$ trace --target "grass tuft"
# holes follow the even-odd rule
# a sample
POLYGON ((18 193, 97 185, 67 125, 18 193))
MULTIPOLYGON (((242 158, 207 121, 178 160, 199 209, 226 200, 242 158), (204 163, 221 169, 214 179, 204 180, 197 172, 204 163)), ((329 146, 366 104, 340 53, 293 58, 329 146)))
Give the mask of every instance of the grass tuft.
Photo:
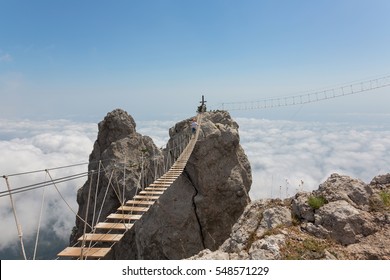
POLYGON ((322 196, 310 196, 308 199, 308 203, 310 207, 314 209, 318 209, 323 206, 323 205, 327 203, 327 200, 322 196))

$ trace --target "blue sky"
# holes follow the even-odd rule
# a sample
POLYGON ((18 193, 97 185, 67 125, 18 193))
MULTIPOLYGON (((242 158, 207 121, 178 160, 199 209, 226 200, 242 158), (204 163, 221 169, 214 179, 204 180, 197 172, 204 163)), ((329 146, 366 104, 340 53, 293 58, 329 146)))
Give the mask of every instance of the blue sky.
MULTIPOLYGON (((2 98, 0 118, 57 119, 61 118, 99 122, 110 110, 119 107, 125 109, 137 119, 179 119, 193 115, 201 95, 205 94, 211 107, 223 102, 257 100, 262 98, 291 94, 389 74, 390 58, 390 2, 385 0, 305 1, 174 1, 103 1, 1 0, 0 5, 0 94, 2 98)), ((361 97, 321 104, 306 111, 298 108, 274 113, 251 113, 257 116, 290 118, 298 110, 300 118, 311 118, 310 113, 336 111, 352 114, 364 109, 365 113, 386 113, 389 96, 385 90, 365 94, 361 97), (345 109, 345 102, 354 105, 345 109)))
MULTIPOLYGON (((298 94, 383 76, 390 75, 390 0, 266 1, 174 1, 120 0, 110 1, 0 0, 0 175, 46 168, 87 161, 96 138, 97 124, 110 111, 118 107, 124 109, 135 118, 139 133, 152 136, 159 147, 167 142, 168 129, 176 122, 193 115, 203 93, 210 108, 216 108, 220 103, 257 100, 264 98, 298 94)), ((388 173, 390 144, 390 93, 390 86, 382 89, 317 103, 269 110, 232 112, 240 127, 241 142, 251 162, 254 182, 251 193, 252 197, 279 197, 279 186, 288 180, 290 189, 283 190, 283 195, 293 195, 302 179, 306 190, 316 189, 333 171, 370 181, 374 175, 388 173)), ((7 205, 1 203, 0 216, 6 217, 11 229, 1 236, 0 245, 12 245, 17 236, 7 205)), ((57 221, 67 225, 58 235, 66 241, 74 222, 74 213, 59 215, 54 211, 48 215, 62 218, 57 221)), ((23 218, 26 237, 35 229, 35 214, 29 206, 23 218)), ((66 191, 67 198, 76 206, 76 185, 66 191)), ((22 205, 32 205, 40 200, 33 196, 24 196, 28 201, 22 205)))

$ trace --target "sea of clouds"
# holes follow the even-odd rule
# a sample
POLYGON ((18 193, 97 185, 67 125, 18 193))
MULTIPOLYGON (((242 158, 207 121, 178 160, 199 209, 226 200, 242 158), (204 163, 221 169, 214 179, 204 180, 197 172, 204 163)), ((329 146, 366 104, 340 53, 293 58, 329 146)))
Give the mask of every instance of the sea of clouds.
MULTIPOLYGON (((375 175, 388 173, 390 165, 390 127, 383 124, 367 125, 344 123, 306 122, 245 118, 236 118, 240 131, 241 143, 248 157, 252 167, 253 184, 250 195, 253 200, 266 197, 283 198, 294 195, 297 191, 309 191, 317 188, 330 174, 336 172, 358 178, 368 183, 375 175)), ((20 121, 0 120, 0 175, 8 175, 27 171, 40 170, 79 163, 87 163, 97 134, 97 123, 79 123, 66 120, 44 121, 20 121)), ((58 185, 59 193, 53 186, 13 195, 16 213, 23 232, 24 239, 35 239, 42 205, 41 231, 49 230, 66 244, 75 221, 75 214, 77 210, 76 194, 87 178, 83 178, 58 185)), ((18 248, 18 235, 9 197, 0 197, 0 225, 3 230, 0 240, 0 259, 7 257, 2 254, 2 250, 12 247, 18 248)), ((158 147, 163 147, 168 139, 168 129, 176 123, 172 121, 137 121, 137 131, 142 134, 151 136, 158 147)), ((9 177, 10 187, 14 188, 49 180, 48 174, 44 171, 30 174, 9 177)), ((87 164, 78 166, 50 171, 52 178, 57 178, 87 171, 87 164)), ((0 191, 7 191, 5 179, 0 178, 0 191)))

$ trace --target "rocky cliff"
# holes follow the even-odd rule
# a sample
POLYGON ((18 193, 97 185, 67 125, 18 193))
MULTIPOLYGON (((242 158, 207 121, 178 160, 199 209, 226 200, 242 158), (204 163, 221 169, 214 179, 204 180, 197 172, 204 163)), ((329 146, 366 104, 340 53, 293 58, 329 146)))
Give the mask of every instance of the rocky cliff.
MULTIPOLYGON (((108 214, 115 212, 122 202, 133 197, 137 191, 145 184, 153 182, 156 168, 161 173, 164 159, 162 151, 156 147, 151 138, 140 134, 136 132, 136 124, 133 118, 123 110, 117 109, 107 114, 103 121, 98 124, 98 135, 89 159, 88 171, 93 173, 82 187, 78 190, 77 197, 77 201, 79 205, 78 216, 71 237, 71 244, 77 243, 77 238, 81 236, 84 230, 84 219, 91 225, 104 220, 108 214), (87 209, 87 205, 91 206, 87 209)), ((87 227, 86 231, 89 232, 91 228, 87 227)))
MULTIPOLYGON (((160 198, 125 235, 113 248, 109 257, 113 259, 180 259, 189 257, 204 249, 216 250, 229 236, 231 229, 250 201, 248 194, 251 184, 251 170, 249 162, 239 142, 238 124, 233 121, 228 113, 219 111, 203 113, 199 139, 183 173, 160 198)), ((90 160, 89 170, 99 170, 99 161, 104 165, 105 171, 97 184, 97 175, 89 179, 78 192, 79 215, 84 218, 87 208, 88 196, 91 203, 87 218, 88 223, 96 223, 96 217, 92 208, 102 209, 99 220, 103 220, 108 214, 116 210, 122 201, 129 199, 140 189, 141 180, 146 185, 154 180, 153 170, 159 169, 167 163, 173 161, 174 152, 169 148, 176 146, 188 133, 191 118, 178 123, 169 130, 170 139, 165 150, 157 149, 150 138, 137 133, 135 129, 136 125, 132 117, 122 110, 114 110, 99 125, 99 133, 90 160), (119 187, 123 185, 127 186, 123 192, 119 187), (123 173, 127 174, 124 182, 123 173), (114 187, 108 187, 114 182, 114 187), (143 172, 142 179, 139 175, 143 172), (96 202, 96 207, 91 207, 96 202)), ((73 243, 83 232, 83 222, 78 218, 72 237, 73 243)))
POLYGON ((243 214, 233 228, 229 238, 216 251, 204 250, 190 259, 373 259, 390 260, 390 174, 377 176, 368 185, 359 180, 333 173, 318 189, 310 193, 299 193, 289 199, 283 200, 259 200, 248 205, 243 214))
MULTIPOLYGON (((226 112, 203 113, 199 139, 183 173, 170 187, 159 200, 135 225, 133 230, 124 237, 113 250, 115 259, 180 259, 189 257, 206 248, 213 250, 217 249, 228 237, 232 227, 249 202, 248 192, 251 185, 251 171, 248 159, 239 143, 238 125, 230 117, 226 112)), ((189 130, 190 119, 178 123, 169 131, 170 137, 168 147, 189 130)))

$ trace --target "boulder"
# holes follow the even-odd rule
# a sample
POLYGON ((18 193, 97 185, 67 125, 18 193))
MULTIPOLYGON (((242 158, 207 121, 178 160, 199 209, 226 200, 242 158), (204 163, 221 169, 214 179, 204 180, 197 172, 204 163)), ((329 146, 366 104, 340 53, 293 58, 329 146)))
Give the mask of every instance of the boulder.
MULTIPOLYGON (((330 238, 343 245, 347 245, 355 243, 363 236, 367 236, 377 231, 377 226, 375 225, 373 216, 367 212, 357 209, 344 200, 339 200, 328 203, 321 207, 315 215, 315 226, 317 226, 317 230, 320 230, 319 226, 327 231, 320 234, 321 237, 328 234, 330 238)), ((318 236, 318 233, 313 231, 312 233, 318 236)))
MULTIPOLYGON (((238 221, 233 227, 230 237, 211 255, 226 256, 230 259, 278 259, 280 255, 280 246, 284 244, 285 239, 283 234, 274 235, 272 231, 280 227, 287 227, 292 225, 291 211, 287 207, 283 206, 280 200, 259 200, 248 205, 238 221)), ((193 259, 207 259, 211 257, 207 251, 203 251, 200 255, 194 256, 193 259)))
POLYGON ((261 259, 264 260, 275 260, 280 259, 280 247, 284 245, 285 243, 285 236, 282 234, 277 234, 275 235, 267 236, 254 242, 249 250, 249 253, 250 259, 257 260, 261 259))
POLYGON ((307 222, 314 222, 314 209, 308 204, 308 200, 311 195, 310 193, 304 192, 300 192, 302 193, 297 193, 294 197, 292 201, 292 214, 297 218, 301 220, 303 220, 307 222))
POLYGON ((369 206, 370 196, 372 195, 372 191, 370 187, 362 181, 358 179, 354 179, 348 176, 338 174, 334 173, 323 183, 319 186, 318 190, 314 191, 314 196, 322 196, 329 202, 344 200, 351 205, 356 208, 367 211, 369 210, 369 206))

